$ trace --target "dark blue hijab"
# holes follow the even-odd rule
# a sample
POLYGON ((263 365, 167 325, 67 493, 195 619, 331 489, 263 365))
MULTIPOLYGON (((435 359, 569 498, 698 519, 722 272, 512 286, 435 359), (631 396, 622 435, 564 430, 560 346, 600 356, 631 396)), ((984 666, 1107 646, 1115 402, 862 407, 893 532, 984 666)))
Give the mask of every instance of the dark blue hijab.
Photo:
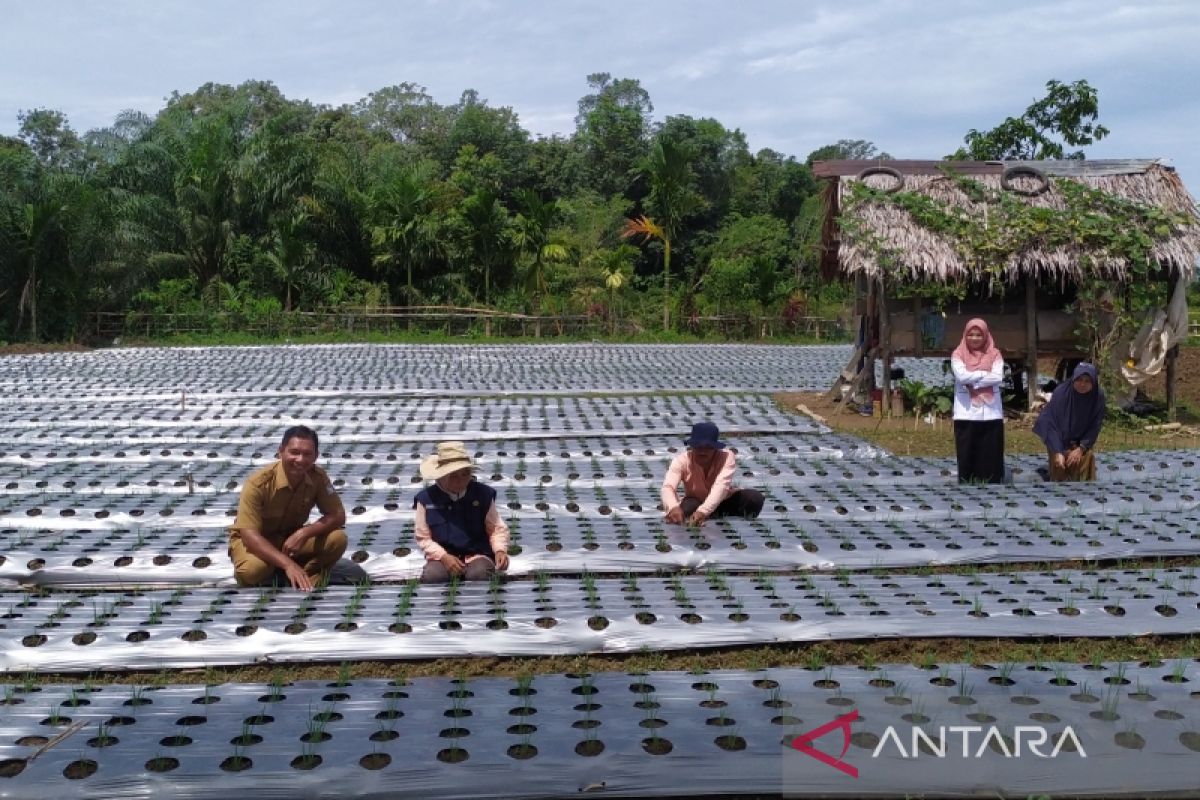
POLYGON ((1084 362, 1075 367, 1071 380, 1056 387, 1048 403, 1042 410, 1033 430, 1053 453, 1063 453, 1076 444, 1087 450, 1092 449, 1099 435, 1106 411, 1106 398, 1099 385, 1097 371, 1092 364, 1084 362), (1084 375, 1090 376, 1094 389, 1085 394, 1076 391, 1073 385, 1074 379, 1084 375))

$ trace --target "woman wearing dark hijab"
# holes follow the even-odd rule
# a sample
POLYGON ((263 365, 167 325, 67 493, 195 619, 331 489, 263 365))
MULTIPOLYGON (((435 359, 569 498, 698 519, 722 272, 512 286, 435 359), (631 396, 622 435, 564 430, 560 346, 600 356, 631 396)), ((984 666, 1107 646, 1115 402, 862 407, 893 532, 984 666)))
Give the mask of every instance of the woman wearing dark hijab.
POLYGON ((1093 450, 1104 420, 1106 409, 1105 395, 1098 385, 1097 369, 1091 364, 1084 362, 1075 368, 1071 381, 1056 387, 1048 403, 1042 410, 1033 430, 1045 443, 1048 451, 1050 481, 1093 481, 1097 475, 1093 450))

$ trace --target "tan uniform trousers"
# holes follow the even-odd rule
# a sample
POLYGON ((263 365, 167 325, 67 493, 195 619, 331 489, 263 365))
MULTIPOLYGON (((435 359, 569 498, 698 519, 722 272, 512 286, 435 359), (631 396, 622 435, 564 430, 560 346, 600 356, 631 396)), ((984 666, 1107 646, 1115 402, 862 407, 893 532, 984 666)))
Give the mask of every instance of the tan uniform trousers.
MULTIPOLYGON (((323 573, 327 573, 342 556, 347 547, 347 539, 344 529, 337 529, 328 533, 308 539, 294 558, 295 562, 301 565, 305 572, 314 579, 318 579, 323 573)), ((238 584, 244 586, 258 586, 270 583, 274 575, 275 567, 250 553, 239 535, 233 534, 230 539, 228 552, 234 566, 234 575, 238 584)), ((287 535, 276 537, 267 537, 276 547, 281 549, 287 535)))

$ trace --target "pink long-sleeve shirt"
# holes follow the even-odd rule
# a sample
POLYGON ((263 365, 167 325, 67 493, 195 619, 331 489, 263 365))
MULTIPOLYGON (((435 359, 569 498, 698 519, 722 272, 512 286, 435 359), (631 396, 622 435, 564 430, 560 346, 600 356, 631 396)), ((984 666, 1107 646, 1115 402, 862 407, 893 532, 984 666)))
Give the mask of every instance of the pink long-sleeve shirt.
MULTIPOLYGON (((432 538, 432 532, 427 522, 425 508, 419 501, 415 509, 414 535, 417 544, 425 554, 427 560, 439 560, 446 554, 446 550, 432 538)), ((494 552, 507 552, 510 537, 507 525, 499 515, 495 501, 493 501, 485 515, 484 526, 489 538, 489 543, 494 552)), ((466 556, 465 563, 483 556, 475 555, 466 556)))
POLYGON ((734 491, 733 478, 735 467, 735 454, 728 450, 719 450, 706 472, 693 463, 690 451, 680 452, 672 461, 661 487, 661 499, 664 511, 669 512, 680 504, 677 493, 679 484, 683 483, 685 497, 692 497, 703 500, 697 510, 707 516, 712 514, 719 504, 734 491))

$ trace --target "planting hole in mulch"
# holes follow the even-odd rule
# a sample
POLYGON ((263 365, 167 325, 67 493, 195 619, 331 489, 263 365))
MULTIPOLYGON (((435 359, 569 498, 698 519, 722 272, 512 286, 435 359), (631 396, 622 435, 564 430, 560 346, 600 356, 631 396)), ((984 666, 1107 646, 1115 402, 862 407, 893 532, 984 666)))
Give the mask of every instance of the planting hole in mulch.
POLYGON ((178 768, 180 764, 179 760, 173 757, 166 757, 160 756, 148 760, 145 764, 145 770, 152 772, 167 772, 172 771, 178 768))
POLYGON ((604 616, 593 616, 588 619, 587 624, 593 630, 599 631, 606 629, 609 625, 609 621, 604 616))
POLYGON ((644 751, 649 754, 654 755, 665 755, 670 753, 673 749, 673 744, 667 739, 660 737, 650 737, 642 740, 641 744, 644 751))
POLYGON ((581 756, 590 757, 598 756, 606 748, 601 740, 594 739, 578 742, 574 749, 576 753, 581 756))
POLYGON ((315 754, 304 754, 294 758, 289 764, 293 769, 306 771, 314 769, 322 763, 322 756, 315 754))
POLYGON ((734 752, 745 750, 747 745, 746 740, 742 737, 735 735, 724 735, 714 738, 715 744, 723 750, 734 752))
POLYGON ((191 563, 193 567, 201 569, 206 568, 212 564, 212 560, 207 556, 200 556, 191 563))
POLYGON ((72 762, 65 767, 62 774, 67 778, 73 780, 77 780, 87 778, 96 772, 98 768, 98 762, 88 759, 81 759, 72 762))
POLYGON ((181 747, 189 745, 193 743, 193 740, 189 737, 182 735, 174 735, 172 736, 165 737, 160 740, 160 745, 168 747, 181 747))
POLYGON ((88 631, 76 634, 72 638, 72 642, 77 645, 82 646, 88 645, 95 641, 96 635, 94 632, 88 631))
POLYGON ((547 629, 555 627, 557 623, 556 619, 552 617, 540 617, 535 620, 535 625, 541 628, 547 629))
POLYGON ((180 638, 188 642, 194 642, 206 640, 207 636, 206 632, 200 629, 193 629, 182 634, 180 638))
POLYGON ((116 737, 107 735, 103 736, 93 737, 87 740, 87 745, 96 748, 102 748, 112 746, 118 743, 119 739, 116 737))
POLYGON ((531 744, 516 744, 510 746, 507 750, 507 755, 512 758, 519 760, 524 760, 535 757, 538 752, 537 748, 531 744))
POLYGON ((391 763, 392 757, 385 753, 372 753, 363 756, 359 762, 360 766, 369 770, 378 770, 386 767, 391 763))
POLYGON ((284 629, 285 634, 297 635, 304 632, 308 627, 305 623, 296 622, 288 624, 284 629))
POLYGON ((444 763, 461 763, 469 759, 469 754, 466 749, 457 747, 441 749, 436 756, 438 760, 444 763))
POLYGON ((27 763, 25 759, 15 758, 13 759, 7 759, 0 761, 0 778, 11 778, 16 776, 23 772, 27 763))
POLYGON ((860 731, 852 734, 850 738, 850 743, 860 748, 874 750, 878 745, 880 741, 880 737, 875 733, 868 731, 860 731))
POLYGON ((257 734, 249 733, 245 733, 234 737, 230 741, 231 744, 243 747, 258 744, 263 741, 263 737, 257 734))
POLYGON ((47 640, 47 636, 40 634, 35 634, 31 635, 28 635, 22 638, 22 645, 28 647, 37 647, 43 645, 47 640))
POLYGON ((392 741, 399 737, 399 733, 394 730, 377 730, 370 735, 369 740, 376 742, 381 742, 392 741))

